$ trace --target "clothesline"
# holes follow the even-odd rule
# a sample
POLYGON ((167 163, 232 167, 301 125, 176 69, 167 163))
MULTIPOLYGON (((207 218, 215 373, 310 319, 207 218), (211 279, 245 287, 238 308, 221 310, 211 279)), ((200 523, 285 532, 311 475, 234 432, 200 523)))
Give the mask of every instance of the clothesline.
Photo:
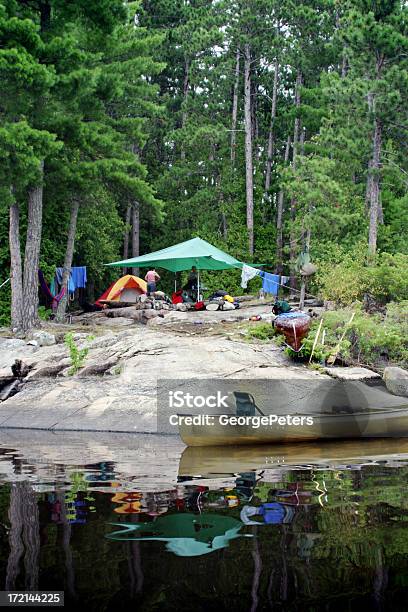
MULTIPOLYGON (((290 286, 280 282, 279 285, 280 286, 287 288, 291 291, 293 291, 300 294, 301 292, 301 291, 295 288, 290 287, 290 286)), ((311 297, 315 299, 320 299, 316 296, 307 292, 305 292, 305 296, 307 296, 311 297)))
MULTIPOLYGON (((260 276, 263 280, 263 290, 267 293, 277 296, 278 290, 280 286, 290 289, 290 290, 300 294, 301 291, 291 287, 281 281, 283 277, 285 279, 289 277, 269 273, 256 269, 251 266, 244 264, 242 268, 241 281, 241 286, 246 289, 248 281, 257 276, 260 276)), ((319 299, 312 294, 305 292, 305 296, 311 297, 315 299, 319 299)))
POLYGON ((5 285, 12 279, 8 278, 0 285, 0 289, 1 288, 5 285))
MULTIPOLYGON (((279 285, 282 286, 291 290, 291 291, 295 291, 295 292, 300 294, 301 292, 300 290, 296 289, 284 284, 279 285)), ((316 296, 307 292, 305 292, 305 296, 308 296, 318 300, 319 298, 316 296)))

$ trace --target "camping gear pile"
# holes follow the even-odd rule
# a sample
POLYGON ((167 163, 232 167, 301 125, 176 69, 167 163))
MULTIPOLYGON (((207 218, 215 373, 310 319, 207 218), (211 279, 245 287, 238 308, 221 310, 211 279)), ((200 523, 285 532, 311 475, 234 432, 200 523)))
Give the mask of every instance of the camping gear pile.
POLYGON ((176 310, 186 311, 189 310, 207 310, 212 311, 223 310, 221 311, 232 310, 239 308, 239 302, 230 295, 225 290, 218 290, 211 295, 208 299, 204 300, 193 301, 190 294, 182 289, 174 292, 172 295, 172 303, 175 307, 176 310))

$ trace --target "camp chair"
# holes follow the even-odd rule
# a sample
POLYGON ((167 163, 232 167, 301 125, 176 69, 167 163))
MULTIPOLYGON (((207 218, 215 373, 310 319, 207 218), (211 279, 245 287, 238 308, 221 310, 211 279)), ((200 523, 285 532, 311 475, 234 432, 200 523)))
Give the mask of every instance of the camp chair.
POLYGON ((255 416, 256 410, 263 416, 265 415, 259 408, 256 404, 254 398, 251 393, 242 392, 238 392, 234 391, 233 393, 235 397, 236 407, 236 416, 255 416))

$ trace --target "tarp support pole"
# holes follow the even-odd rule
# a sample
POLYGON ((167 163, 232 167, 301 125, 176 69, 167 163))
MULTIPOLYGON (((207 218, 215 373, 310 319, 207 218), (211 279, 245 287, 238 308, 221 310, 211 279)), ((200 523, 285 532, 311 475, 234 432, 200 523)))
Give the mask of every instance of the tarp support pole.
POLYGON ((200 301, 200 271, 198 268, 197 273, 197 301, 200 301))

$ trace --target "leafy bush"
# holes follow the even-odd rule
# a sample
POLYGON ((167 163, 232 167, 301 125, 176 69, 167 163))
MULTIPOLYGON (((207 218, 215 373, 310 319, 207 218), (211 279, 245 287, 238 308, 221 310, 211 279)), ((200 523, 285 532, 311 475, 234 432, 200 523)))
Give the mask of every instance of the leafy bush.
POLYGON ((254 325, 247 328, 246 332, 248 338, 253 338, 261 340, 268 340, 272 338, 275 334, 275 330, 270 323, 258 323, 254 325))
POLYGON ((399 253, 394 255, 383 253, 378 256, 377 265, 367 269, 369 291, 378 299, 384 303, 391 301, 398 301, 405 300, 408 296, 408 255, 399 253))
POLYGON ((364 294, 369 293, 380 303, 385 304, 390 301, 402 301, 408 296, 408 255, 398 254, 393 255, 386 253, 379 254, 374 265, 366 265, 363 251, 359 252, 355 252, 347 255, 338 263, 334 264, 327 261, 320 263, 319 269, 318 286, 323 298, 344 305, 350 305, 355 301, 363 299, 364 294))
POLYGON ((52 310, 47 308, 46 307, 41 305, 41 306, 38 307, 38 312, 39 318, 42 320, 47 321, 49 320, 52 313, 52 310))

